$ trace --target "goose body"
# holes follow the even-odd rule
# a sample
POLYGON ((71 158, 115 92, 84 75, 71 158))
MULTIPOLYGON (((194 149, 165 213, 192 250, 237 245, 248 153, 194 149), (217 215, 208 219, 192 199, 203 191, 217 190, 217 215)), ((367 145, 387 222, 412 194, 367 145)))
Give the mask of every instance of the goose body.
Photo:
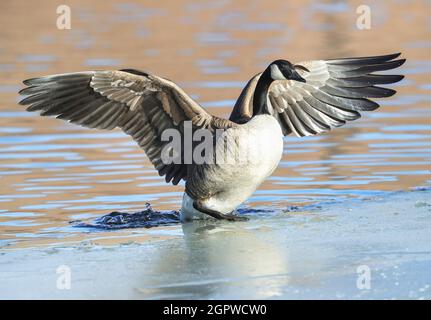
MULTIPOLYGON (((223 214, 228 214, 232 212, 241 204, 246 201, 265 179, 274 171, 281 159, 283 151, 283 134, 279 123, 272 115, 258 115, 243 125, 233 128, 227 129, 225 134, 234 136, 241 146, 239 155, 242 159, 235 163, 220 164, 213 166, 212 170, 208 170, 205 179, 209 188, 221 191, 202 200, 201 204, 205 208, 219 212, 223 214)), ((204 217, 197 209, 193 207, 194 199, 185 192, 183 199, 181 213, 181 217, 184 221, 189 220, 195 217, 204 217)), ((191 179, 195 178, 192 174, 191 179)))
MULTIPOLYGON (((393 83, 402 80, 402 75, 375 74, 374 72, 398 68, 406 59, 396 59, 400 53, 380 56, 308 61, 295 65, 285 60, 275 60, 262 72, 252 77, 240 94, 228 120, 210 114, 172 81, 134 69, 102 71, 90 71, 53 75, 25 80, 26 87, 19 92, 27 96, 19 103, 28 106, 27 111, 40 111, 41 116, 52 116, 90 128, 108 129, 119 128, 132 137, 144 151, 161 176, 176 186, 182 179, 186 183, 180 215, 183 221, 204 217, 233 220, 243 219, 234 214, 235 209, 250 197, 259 186, 277 167, 283 152, 283 137, 290 134, 305 136, 320 134, 359 118, 362 111, 372 111, 380 106, 369 98, 389 97, 396 91, 376 85, 393 83), (214 152, 205 155, 207 161, 188 160, 186 151, 162 138, 167 131, 173 130, 184 139, 187 135, 187 123, 194 134, 203 128, 210 139, 214 152)), ((194 156, 199 147, 192 140, 189 145, 194 156)))

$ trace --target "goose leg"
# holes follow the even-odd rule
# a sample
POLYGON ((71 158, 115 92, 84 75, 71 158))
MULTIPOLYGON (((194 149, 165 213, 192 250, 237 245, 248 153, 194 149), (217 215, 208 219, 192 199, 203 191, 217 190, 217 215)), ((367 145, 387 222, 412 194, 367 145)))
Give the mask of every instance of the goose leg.
POLYGON ((211 209, 205 208, 199 200, 197 200, 193 202, 193 207, 197 210, 208 215, 220 220, 237 221, 245 221, 250 220, 246 217, 243 217, 232 214, 223 214, 217 211, 211 209))

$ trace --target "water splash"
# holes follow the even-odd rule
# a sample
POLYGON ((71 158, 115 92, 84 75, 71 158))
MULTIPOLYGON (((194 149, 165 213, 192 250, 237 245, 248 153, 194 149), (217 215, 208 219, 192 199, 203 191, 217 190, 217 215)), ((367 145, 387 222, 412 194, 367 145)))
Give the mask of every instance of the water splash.
POLYGON ((116 211, 110 213, 102 216, 89 223, 77 220, 69 222, 75 227, 96 229, 110 230, 114 229, 137 228, 150 228, 165 225, 171 225, 180 223, 180 211, 157 211, 153 209, 149 203, 146 203, 145 209, 141 211, 133 213, 129 213, 116 211))
MULTIPOLYGON (((150 203, 146 203, 144 210, 132 213, 115 211, 97 218, 92 222, 84 222, 80 220, 74 220, 69 222, 73 227, 94 229, 107 230, 137 228, 151 228, 169 225, 173 225, 181 223, 180 216, 180 211, 175 210, 169 211, 158 211, 153 209, 150 203)), ((236 209, 236 214, 243 216, 244 215, 264 216, 274 212, 274 210, 265 209, 243 208, 236 209)))

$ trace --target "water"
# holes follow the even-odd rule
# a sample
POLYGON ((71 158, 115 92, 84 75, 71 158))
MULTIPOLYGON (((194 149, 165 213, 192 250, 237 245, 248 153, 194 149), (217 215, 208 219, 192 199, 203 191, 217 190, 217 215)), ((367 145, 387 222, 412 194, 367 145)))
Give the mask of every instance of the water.
POLYGON ((0 256, 0 298, 58 298, 178 299, 284 299, 288 298, 359 299, 384 298, 422 299, 431 297, 431 265, 429 239, 431 227, 431 189, 393 193, 367 200, 344 201, 338 204, 325 203, 281 210, 256 210, 246 213, 253 218, 246 222, 228 223, 220 221, 197 222, 168 227, 147 229, 121 238, 120 243, 113 244, 102 232, 91 230, 93 241, 64 242, 51 247, 8 251, 0 256), (69 268, 72 276, 71 290, 58 290, 56 286, 59 266, 69 268), (357 287, 358 267, 370 269, 371 279, 370 289, 362 290, 357 287))
POLYGON ((172 225, 180 223, 180 211, 157 211, 153 209, 149 203, 147 203, 145 210, 132 213, 128 213, 115 211, 97 218, 93 223, 86 223, 79 220, 69 222, 76 227, 92 229, 99 229, 106 230, 113 229, 136 228, 148 228, 159 227, 165 225, 172 225))
MULTIPOLYGON (((286 137, 284 155, 280 166, 241 209, 251 218, 249 222, 236 224, 216 223, 211 232, 222 234, 226 230, 237 247, 244 246, 244 250, 256 250, 256 260, 265 249, 285 273, 284 247, 272 248, 270 236, 284 244, 278 235, 291 231, 299 242, 311 240, 314 235, 301 233, 294 228, 298 223, 319 233, 322 218, 336 232, 341 232, 346 221, 353 230, 359 230, 358 216, 349 217, 341 213, 327 220, 316 208, 349 207, 375 199, 389 199, 395 190, 407 192, 416 187, 429 187, 431 180, 431 93, 428 4, 417 2, 376 3, 372 5, 373 15, 372 30, 360 31, 355 28, 357 1, 347 3, 308 1, 296 4, 275 1, 255 2, 212 1, 205 3, 182 2, 141 4, 128 2, 105 1, 103 6, 76 0, 70 3, 73 14, 72 30, 55 29, 55 4, 48 1, 35 4, 18 2, 2 5, 0 20, 6 26, 0 36, 0 250, 11 256, 4 268, 15 268, 18 260, 12 257, 19 252, 43 252, 57 248, 79 248, 86 243, 88 247, 119 248, 130 242, 145 247, 145 254, 157 255, 159 245, 168 256, 178 249, 170 241, 190 241, 180 224, 172 223, 154 228, 112 229, 77 228, 73 221, 91 224, 112 211, 133 212, 145 210, 147 202, 157 211, 169 212, 179 209, 183 186, 165 185, 144 154, 129 137, 116 130, 108 132, 86 129, 26 112, 18 104, 17 92, 23 79, 48 74, 83 70, 133 67, 155 73, 175 81, 212 113, 226 117, 247 80, 273 60, 283 58, 296 62, 309 59, 402 52, 407 61, 400 71, 407 77, 396 85, 397 96, 380 101, 382 109, 366 114, 359 120, 325 135, 305 138, 286 137), (262 231, 268 232, 268 245, 260 251, 250 244, 249 236, 235 236, 262 231), (300 213, 293 219, 288 215, 296 206, 300 213), (29 20, 27 12, 34 12, 29 20)), ((213 289, 227 281, 220 272, 233 272, 235 265, 209 258, 204 267, 211 269, 211 283, 193 276, 188 291, 178 293, 181 298, 193 297, 206 290, 219 293, 208 297, 235 297, 232 292, 213 289)), ((168 275, 156 285, 169 289, 156 289, 158 295, 146 294, 138 297, 163 297, 177 291, 171 287, 175 271, 161 268, 168 275)), ((256 266, 256 270, 242 270, 245 279, 255 272, 258 280, 269 275, 256 266)), ((341 262, 346 251, 335 249, 326 259, 341 262)), ((352 265, 371 253, 365 249, 350 260, 352 265)), ((430 218, 425 216, 417 221, 417 229, 425 228, 430 218)), ((193 244, 195 252, 202 252, 202 239, 193 244)), ((191 256, 188 265, 198 267, 195 256, 191 256)), ((298 265, 306 265, 312 262, 295 258, 298 265)), ((151 285, 144 283, 144 292, 153 292, 151 285)), ((377 223, 391 224, 382 217, 377 223)), ((308 255, 318 254, 318 248, 308 255)), ((276 297, 269 293, 261 297, 276 297)), ((419 249, 429 252, 429 247, 419 249)), ((252 243, 258 243, 259 235, 252 243)))

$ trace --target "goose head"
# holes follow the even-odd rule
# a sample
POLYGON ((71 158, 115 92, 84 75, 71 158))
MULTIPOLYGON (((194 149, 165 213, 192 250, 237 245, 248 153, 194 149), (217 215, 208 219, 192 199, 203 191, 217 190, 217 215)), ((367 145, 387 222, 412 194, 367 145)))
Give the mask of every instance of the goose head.
POLYGON ((272 62, 268 67, 269 75, 272 80, 293 80, 306 83, 306 80, 298 73, 297 69, 299 69, 310 72, 308 69, 300 65, 294 65, 286 60, 279 59, 272 62))
POLYGON ((268 91, 270 86, 273 81, 278 80, 292 80, 305 83, 306 81, 298 72, 297 70, 302 70, 308 72, 310 71, 303 66, 299 65, 295 65, 286 60, 279 59, 272 62, 261 75, 256 85, 253 97, 253 115, 266 114, 274 114, 274 109, 273 111, 272 106, 267 104, 268 91))

